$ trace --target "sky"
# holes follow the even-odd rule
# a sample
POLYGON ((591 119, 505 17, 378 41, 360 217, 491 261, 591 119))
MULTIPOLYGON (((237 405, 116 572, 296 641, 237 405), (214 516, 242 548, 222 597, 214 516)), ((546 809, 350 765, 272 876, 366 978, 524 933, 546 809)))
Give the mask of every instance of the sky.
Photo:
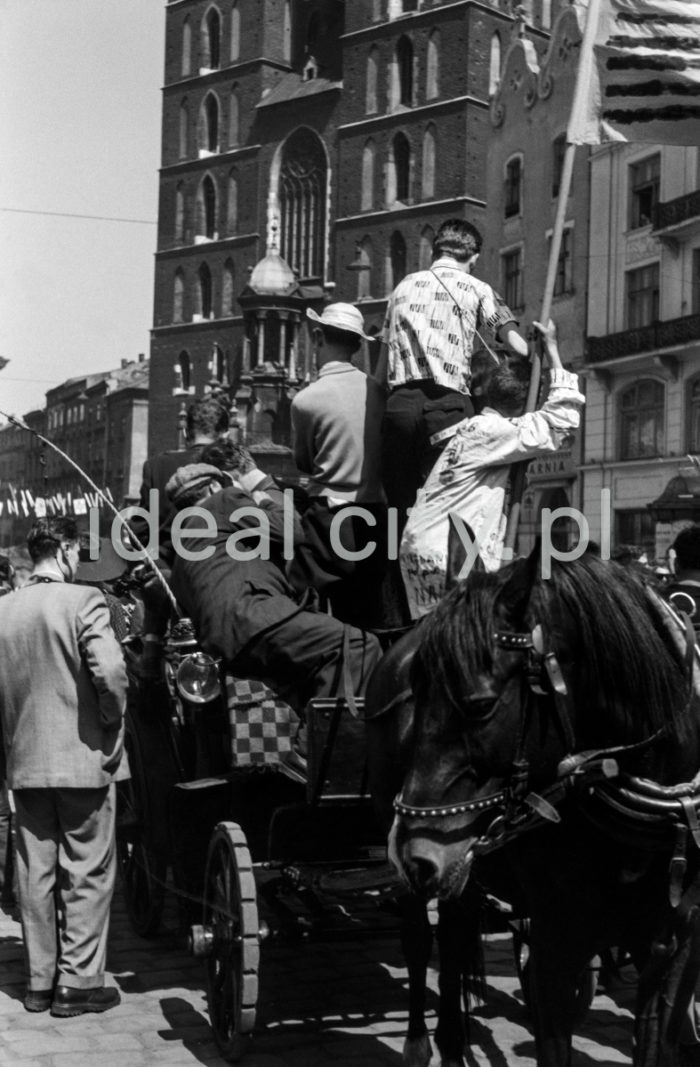
POLYGON ((46 390, 70 377, 113 368, 148 351, 152 317, 165 22, 165 0, 0 0, 0 143, 2 147, 0 187, 0 355, 11 361, 0 373, 0 411, 20 415, 44 405, 46 390), (140 221, 134 222, 68 217, 82 215, 140 221))

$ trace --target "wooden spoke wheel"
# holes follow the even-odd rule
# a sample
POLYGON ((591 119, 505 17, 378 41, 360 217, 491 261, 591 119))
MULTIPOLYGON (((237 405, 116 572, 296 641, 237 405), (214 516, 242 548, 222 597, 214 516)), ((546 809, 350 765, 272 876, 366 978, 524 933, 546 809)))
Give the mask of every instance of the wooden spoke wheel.
POLYGON ((117 784, 117 856, 126 908, 130 923, 135 932, 144 938, 154 935, 160 926, 164 906, 167 863, 149 848, 147 841, 150 809, 144 754, 139 732, 132 717, 127 714, 125 744, 132 778, 117 784))
MULTIPOLYGON (((529 919, 521 919, 512 925, 513 941, 513 951, 516 973, 522 990, 524 1003, 529 1011, 532 1007, 532 974, 529 943, 530 923, 529 919)), ((585 1017, 596 994, 601 964, 600 958, 596 955, 581 973, 576 991, 575 1023, 579 1024, 585 1017)))
POLYGON ((207 961, 207 988, 210 1019, 216 1042, 224 1059, 235 1063, 243 1054, 255 1024, 258 993, 258 975, 260 952, 256 883, 245 834, 235 822, 221 822, 216 826, 210 842, 206 866, 203 926, 208 942, 207 961))

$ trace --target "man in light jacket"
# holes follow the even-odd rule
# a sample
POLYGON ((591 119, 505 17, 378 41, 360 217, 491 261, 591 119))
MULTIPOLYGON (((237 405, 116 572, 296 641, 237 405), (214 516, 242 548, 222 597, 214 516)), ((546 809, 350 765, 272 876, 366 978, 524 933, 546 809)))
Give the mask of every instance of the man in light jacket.
POLYGON ((120 1002, 118 990, 104 986, 108 923, 116 870, 115 837, 115 781, 129 777, 123 749, 127 678, 122 652, 112 630, 104 595, 92 587, 73 585, 79 558, 79 537, 74 519, 64 517, 41 520, 31 529, 27 544, 35 568, 25 587, 4 600, 0 618, 0 718, 8 785, 15 795, 18 881, 27 971, 26 1009, 63 1017, 107 1010, 120 1002))

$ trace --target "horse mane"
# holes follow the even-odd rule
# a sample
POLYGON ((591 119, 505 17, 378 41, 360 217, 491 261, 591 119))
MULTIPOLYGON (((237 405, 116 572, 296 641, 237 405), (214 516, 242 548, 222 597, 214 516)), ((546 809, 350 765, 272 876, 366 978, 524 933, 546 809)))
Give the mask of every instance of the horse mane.
POLYGON ((578 561, 552 563, 551 579, 540 578, 534 583, 527 618, 542 623, 546 633, 564 612, 574 619, 577 627, 576 646, 571 651, 579 666, 576 699, 580 707, 593 718, 614 711, 618 722, 622 712, 626 733, 640 737, 666 726, 679 738, 687 725, 682 714, 687 703, 690 685, 678 647, 673 641, 659 599, 652 594, 653 584, 640 569, 604 560, 586 552, 578 561))
POLYGON ((551 578, 529 577, 533 562, 523 559, 495 573, 473 573, 444 598, 424 624, 424 635, 413 661, 412 682, 420 692, 439 690, 441 697, 454 707, 461 706, 476 677, 492 670, 494 658, 494 632, 501 624, 500 607, 508 605, 510 581, 526 578, 529 588, 518 617, 511 619, 514 629, 529 632, 536 623, 542 624, 547 639, 563 660, 575 663, 577 682, 574 700, 590 723, 607 718, 623 731, 626 740, 639 739, 663 727, 682 738, 689 687, 682 657, 669 632, 662 608, 650 593, 650 583, 637 571, 586 553, 576 561, 552 563, 551 578), (561 635, 564 621, 568 630, 568 648, 561 648, 561 635))

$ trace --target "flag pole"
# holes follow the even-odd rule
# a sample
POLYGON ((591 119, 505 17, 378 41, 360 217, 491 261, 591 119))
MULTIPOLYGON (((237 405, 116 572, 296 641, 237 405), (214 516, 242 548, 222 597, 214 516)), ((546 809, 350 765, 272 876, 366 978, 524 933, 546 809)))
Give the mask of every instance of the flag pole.
MULTIPOLYGON (((587 109, 593 61, 593 47, 598 27, 601 5, 601 0, 589 0, 586 23, 582 39, 580 59, 570 117, 567 132, 567 142, 562 167, 554 226, 552 236, 540 317, 540 321, 545 327, 550 317, 552 301, 572 179, 578 135, 576 131, 581 124, 587 109)), ((503 548, 510 550, 511 558, 515 547, 522 506, 528 462, 521 462, 514 465, 511 487, 511 501, 503 548)), ((531 373, 525 412, 535 411, 540 385, 542 360, 541 355, 541 342, 538 337, 533 351, 531 373)))

